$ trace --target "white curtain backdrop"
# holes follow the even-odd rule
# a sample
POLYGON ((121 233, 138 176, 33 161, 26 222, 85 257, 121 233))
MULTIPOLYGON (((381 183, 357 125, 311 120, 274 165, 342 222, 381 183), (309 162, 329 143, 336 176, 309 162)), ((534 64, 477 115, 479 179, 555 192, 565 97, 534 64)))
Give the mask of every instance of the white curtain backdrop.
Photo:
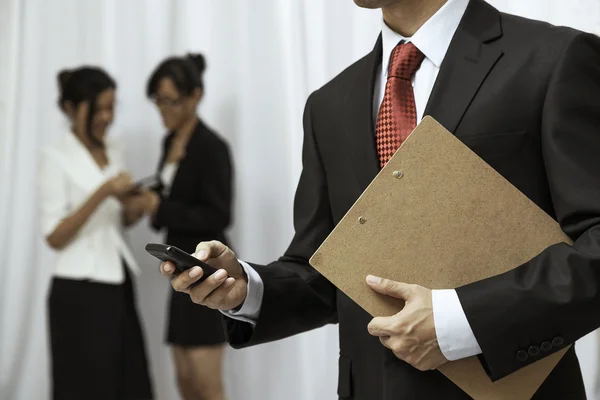
MULTIPOLYGON (((292 236, 292 201, 301 166, 301 115, 306 96, 371 49, 380 28, 380 12, 358 9, 351 0, 265 0, 261 1, 219 0, 0 0, 0 252, 2 256, 0 280, 0 400, 47 400, 49 386, 45 300, 54 257, 41 240, 38 226, 36 192, 38 148, 57 139, 68 126, 56 108, 56 74, 59 69, 89 63, 103 66, 119 81, 117 118, 111 134, 120 136, 127 143, 131 173, 139 179, 155 169, 163 130, 156 112, 144 97, 144 84, 153 67, 165 56, 198 50, 207 56, 206 95, 200 114, 231 143, 236 169, 236 216, 231 238, 240 257, 257 262, 269 262, 283 252, 292 236)), ((266 400, 324 400, 336 398, 337 360, 337 328, 333 326, 275 343, 241 351, 228 351, 225 369, 227 391, 231 399, 266 400)), ((145 327, 157 399, 177 399, 170 353, 163 343, 168 285, 159 275, 156 263, 142 251, 144 243, 157 239, 143 222, 130 232, 131 242, 144 271, 138 281, 138 298, 145 327)), ((596 0, 496 0, 491 3, 502 10, 598 33, 600 22, 600 3, 596 0)), ((597 342, 592 334, 578 345, 591 400, 596 398, 597 342)))

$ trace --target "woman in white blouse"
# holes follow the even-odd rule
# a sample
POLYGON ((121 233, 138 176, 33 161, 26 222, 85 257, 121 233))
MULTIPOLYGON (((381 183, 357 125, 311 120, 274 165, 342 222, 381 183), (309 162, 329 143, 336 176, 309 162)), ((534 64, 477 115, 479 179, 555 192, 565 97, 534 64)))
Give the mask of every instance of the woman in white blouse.
POLYGON ((139 268, 123 236, 122 227, 136 222, 142 215, 130 176, 125 172, 122 148, 114 141, 106 138, 107 130, 113 119, 116 84, 101 68, 84 67, 59 73, 60 98, 59 106, 70 122, 71 130, 65 133, 56 146, 44 149, 42 153, 40 175, 41 225, 47 243, 58 252, 49 298, 49 320, 52 360, 53 398, 62 400, 77 399, 152 399, 152 393, 142 331, 134 301, 132 275, 139 273, 139 268))

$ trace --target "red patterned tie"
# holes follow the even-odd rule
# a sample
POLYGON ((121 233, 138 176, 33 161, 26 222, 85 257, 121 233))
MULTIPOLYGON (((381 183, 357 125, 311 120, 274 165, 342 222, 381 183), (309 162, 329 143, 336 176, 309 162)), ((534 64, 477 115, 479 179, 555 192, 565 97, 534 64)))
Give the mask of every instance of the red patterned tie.
POLYGON ((416 71, 424 59, 424 55, 411 43, 401 43, 395 47, 391 55, 384 97, 379 110, 376 127, 376 144, 382 169, 404 141, 416 127, 417 119, 415 100, 411 80, 416 71))

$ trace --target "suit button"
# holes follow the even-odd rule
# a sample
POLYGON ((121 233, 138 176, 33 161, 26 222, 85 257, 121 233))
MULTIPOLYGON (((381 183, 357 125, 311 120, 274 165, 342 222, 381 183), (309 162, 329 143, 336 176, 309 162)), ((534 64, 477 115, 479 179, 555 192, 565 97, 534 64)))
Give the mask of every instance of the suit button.
POLYGON ((564 343, 564 339, 561 337, 555 337, 552 341, 552 345, 555 347, 559 347, 563 345, 564 343))
POLYGON ((549 352, 552 348, 552 343, 548 341, 546 341, 541 344, 541 350, 544 352, 549 352))
POLYGON ((527 361, 528 357, 528 353, 524 350, 519 350, 517 353, 516 357, 519 362, 523 362, 527 361))
POLYGON ((540 348, 537 346, 530 346, 528 350, 528 352, 529 356, 533 357, 537 357, 540 353, 540 348))

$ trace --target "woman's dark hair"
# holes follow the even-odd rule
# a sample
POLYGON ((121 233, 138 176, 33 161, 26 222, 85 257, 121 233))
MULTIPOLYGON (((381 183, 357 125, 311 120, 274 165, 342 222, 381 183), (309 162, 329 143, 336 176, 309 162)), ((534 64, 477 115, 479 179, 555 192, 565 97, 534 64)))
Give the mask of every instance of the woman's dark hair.
POLYGON ((206 68, 206 64, 204 56, 200 54, 188 54, 184 57, 172 57, 165 60, 155 69, 147 83, 146 93, 149 98, 154 96, 158 89, 159 82, 164 78, 170 78, 179 92, 186 96, 191 95, 195 89, 204 89, 203 79, 203 75, 206 68))
POLYGON ((102 146, 101 142, 93 136, 92 129, 92 125, 97 96, 104 91, 108 89, 116 89, 116 82, 103 70, 99 68, 86 66, 70 70, 63 70, 58 73, 59 97, 59 108, 64 111, 66 102, 71 102, 76 109, 82 102, 89 101, 89 109, 86 128, 86 134, 91 141, 98 146, 102 146))

